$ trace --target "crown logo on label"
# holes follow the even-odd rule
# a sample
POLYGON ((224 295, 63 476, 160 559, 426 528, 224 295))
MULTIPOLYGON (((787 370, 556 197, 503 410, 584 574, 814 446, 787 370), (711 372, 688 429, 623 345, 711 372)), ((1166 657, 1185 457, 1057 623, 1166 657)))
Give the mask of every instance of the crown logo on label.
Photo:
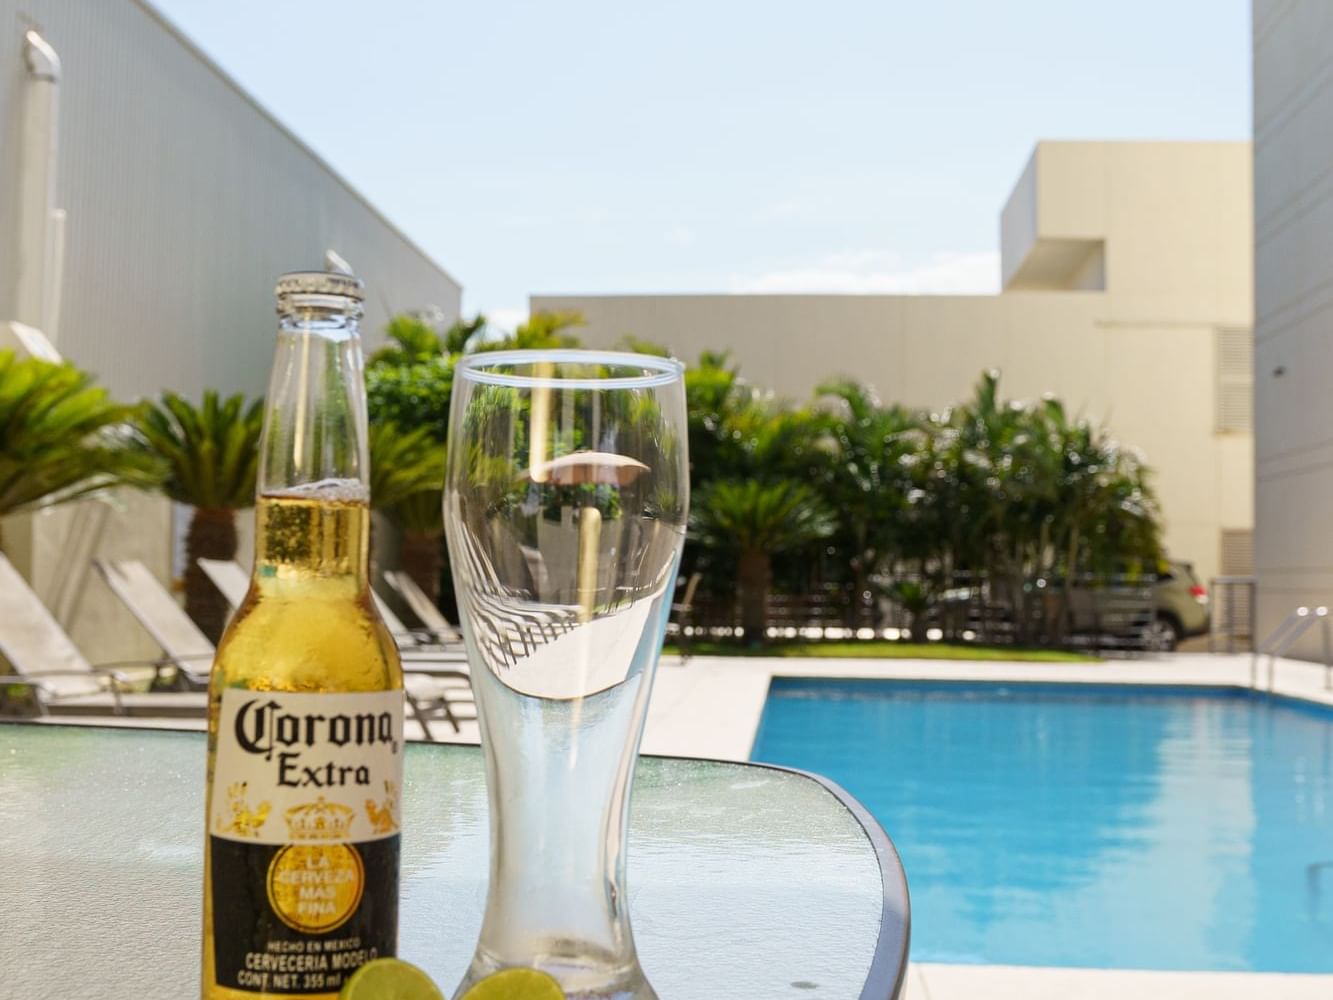
POLYGON ((316 801, 289 808, 284 814, 292 840, 347 840, 356 813, 354 809, 338 803, 328 803, 321 795, 316 801))

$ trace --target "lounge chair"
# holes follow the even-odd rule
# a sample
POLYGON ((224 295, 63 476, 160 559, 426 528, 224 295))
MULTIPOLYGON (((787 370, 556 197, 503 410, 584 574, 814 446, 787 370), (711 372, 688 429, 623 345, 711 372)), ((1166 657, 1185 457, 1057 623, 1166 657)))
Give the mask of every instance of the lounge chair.
POLYGON ((112 561, 96 559, 94 566, 113 592, 163 651, 167 659, 175 664, 192 688, 206 688, 215 648, 181 606, 143 563, 137 560, 112 561))
POLYGON ((681 600, 672 604, 670 612, 676 627, 676 640, 682 662, 691 656, 691 633, 693 629, 694 599, 703 574, 697 571, 688 578, 681 600))
MULTIPOLYGON (((419 655, 423 660, 466 662, 465 654, 461 647, 454 649, 441 648, 441 644, 437 637, 427 631, 409 629, 373 589, 372 594, 378 612, 406 659, 416 659, 419 655)), ((201 558, 197 563, 234 609, 241 605, 249 586, 250 574, 235 560, 217 560, 201 558)))
MULTIPOLYGON (((168 660, 181 666, 192 683, 206 686, 215 648, 146 566, 136 560, 114 562, 97 560, 94 564, 113 591, 163 650, 168 660)), ((434 739, 430 726, 430 716, 436 711, 459 733, 461 722, 475 719, 475 707, 469 715, 462 707, 472 702, 469 677, 465 672, 445 669, 420 670, 409 668, 405 673, 404 681, 409 708, 429 741, 434 739)))
POLYGON ((143 693, 143 689, 176 675, 174 666, 168 661, 111 663, 95 666, 86 659, 6 557, 0 553, 0 652, 13 672, 0 678, 0 684, 30 688, 39 715, 85 714, 195 716, 206 712, 206 696, 200 692, 177 692, 143 693))
POLYGON ((441 644, 462 643, 462 638, 458 631, 440 611, 436 605, 408 573, 400 571, 387 571, 383 574, 386 581, 403 599, 408 607, 428 632, 432 633, 441 644))

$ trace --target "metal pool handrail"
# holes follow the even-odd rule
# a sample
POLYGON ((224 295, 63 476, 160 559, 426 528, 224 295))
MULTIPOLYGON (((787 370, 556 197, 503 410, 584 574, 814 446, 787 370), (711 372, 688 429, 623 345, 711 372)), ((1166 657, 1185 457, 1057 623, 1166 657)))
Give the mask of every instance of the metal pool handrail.
POLYGON ((1333 636, 1330 632, 1329 608, 1320 605, 1312 610, 1306 606, 1300 606, 1287 616, 1279 626, 1261 643, 1255 647, 1251 661, 1250 688, 1257 688, 1259 657, 1268 655, 1268 692, 1273 692, 1275 677, 1275 659, 1283 655, 1317 620, 1321 627, 1326 690, 1333 690, 1333 636))

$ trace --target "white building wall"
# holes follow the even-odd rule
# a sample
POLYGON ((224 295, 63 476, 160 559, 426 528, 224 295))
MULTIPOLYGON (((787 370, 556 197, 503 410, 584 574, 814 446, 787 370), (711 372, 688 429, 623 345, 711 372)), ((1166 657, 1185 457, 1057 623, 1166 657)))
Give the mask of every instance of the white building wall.
MULTIPOLYGON (((155 396, 166 387, 197 399, 205 388, 258 394, 265 388, 276 324, 273 294, 274 279, 285 270, 322 268, 326 249, 338 252, 367 284, 365 330, 372 345, 389 314, 434 305, 453 318, 460 310, 461 286, 141 0, 0 0, 0 322, 14 318, 21 116, 30 85, 23 58, 23 34, 33 27, 57 50, 62 62, 57 203, 68 212, 58 348, 65 357, 91 372, 120 399, 155 396)), ((165 580, 170 576, 172 544, 168 504, 160 498, 135 495, 117 499, 97 555, 141 558, 165 580)), ((77 614, 64 623, 91 659, 103 661, 156 653, 98 578, 90 576, 77 614)), ((6 550, 51 604, 73 512, 63 510, 11 519, 4 526, 6 550)), ((370 122, 348 121, 347 128, 365 132, 367 142, 384 142, 370 122)))
POLYGON ((1205 580, 1222 571, 1222 533, 1252 528, 1252 435, 1218 428, 1219 330, 1249 330, 1251 315, 1250 149, 1246 143, 1041 143, 1027 166, 1003 215, 1002 252, 1007 291, 991 296, 757 295, 536 296, 533 310, 579 310, 589 322, 582 335, 592 346, 607 346, 627 334, 666 344, 688 362, 705 349, 731 349, 749 381, 800 401, 829 376, 849 376, 873 385, 884 400, 937 410, 968 396, 983 369, 1001 369, 1001 391, 1010 398, 1031 399, 1049 391, 1147 456, 1165 516, 1167 545, 1174 556, 1191 561, 1205 580), (1092 273, 1104 266, 1105 291, 1080 290, 1099 283, 1092 273))
POLYGON ((1001 212, 1000 234, 1001 238, 1001 287, 1009 287, 1020 265, 1024 262, 1038 237, 1037 186, 1037 167, 1038 153, 1034 150, 1001 212))
MULTIPOLYGON (((1253 4, 1256 317, 1255 334, 1256 563, 1260 635, 1270 632, 1296 605, 1333 605, 1333 392, 1328 388, 1333 368, 1333 71, 1333 4, 1258 0, 1253 4)), ((1320 655, 1318 640, 1312 637, 1298 649, 1312 659, 1320 655)))
POLYGON ((1211 325, 1129 326, 1108 320, 1107 296, 1099 293, 1017 292, 994 296, 570 296, 533 298, 533 309, 577 309, 590 321, 582 336, 592 346, 609 346, 626 333, 665 344, 688 362, 705 350, 731 347, 746 379, 792 399, 805 400, 821 380, 844 375, 872 385, 884 400, 935 410, 968 397, 983 370, 1001 370, 1001 390, 1007 398, 1034 399, 1053 392, 1075 411, 1107 425, 1113 437, 1144 452, 1155 473, 1153 481, 1166 516, 1166 541, 1173 555, 1192 561, 1205 579, 1220 570, 1220 531, 1252 526, 1250 435, 1215 433, 1215 331, 1211 325))

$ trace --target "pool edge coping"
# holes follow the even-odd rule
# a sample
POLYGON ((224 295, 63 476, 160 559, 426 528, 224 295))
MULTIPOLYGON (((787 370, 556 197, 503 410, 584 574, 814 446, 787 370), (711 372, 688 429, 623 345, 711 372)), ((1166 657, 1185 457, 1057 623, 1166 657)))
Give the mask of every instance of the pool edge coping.
MULTIPOLYGON (((1106 660, 1089 664, 1040 663, 1033 661, 985 661, 835 658, 692 657, 679 663, 687 669, 695 660, 730 669, 764 673, 765 679, 757 711, 749 713, 754 721, 746 739, 744 760, 751 760, 763 716, 763 709, 775 678, 818 680, 867 680, 936 682, 943 684, 1036 684, 1105 687, 1170 687, 1255 694, 1333 712, 1333 690, 1304 683, 1291 686, 1292 673, 1317 670, 1322 680, 1324 665, 1288 659, 1277 660, 1274 687, 1253 687, 1245 680, 1250 676, 1251 654, 1168 654, 1124 660, 1106 660), (1198 671, 1216 672, 1216 676, 1202 677, 1198 671)), ((738 719, 745 714, 738 705, 735 714, 738 719)))

